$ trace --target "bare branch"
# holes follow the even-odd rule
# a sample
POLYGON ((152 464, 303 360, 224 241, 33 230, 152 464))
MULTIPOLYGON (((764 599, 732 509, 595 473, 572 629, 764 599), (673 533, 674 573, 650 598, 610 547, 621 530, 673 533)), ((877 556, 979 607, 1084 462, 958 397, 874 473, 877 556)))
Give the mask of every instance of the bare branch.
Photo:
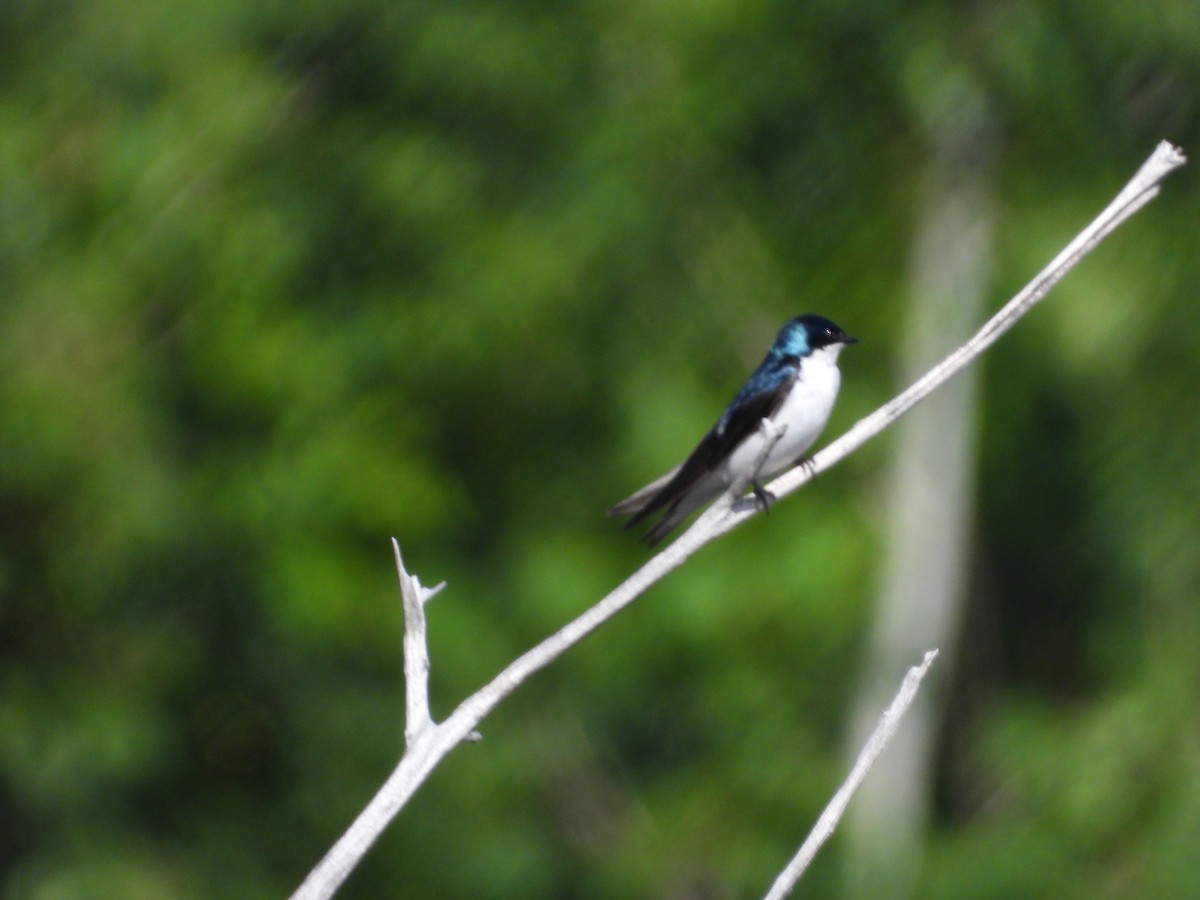
POLYGON ((394 554, 400 582, 404 614, 405 635, 403 643, 406 696, 406 721, 405 734, 406 748, 411 750, 423 732, 434 726, 429 710, 428 683, 430 664, 427 647, 424 605, 445 587, 444 581, 432 588, 422 586, 418 578, 409 574, 404 566, 398 541, 392 538, 394 554))
MULTIPOLYGON (((591 608, 512 662, 490 682, 468 698, 440 725, 428 721, 428 703, 423 685, 420 699, 409 698, 409 712, 427 723, 425 727, 410 735, 412 741, 393 773, 347 831, 319 863, 293 895, 294 900, 331 897, 379 835, 438 764, 458 744, 477 737, 476 726, 517 687, 616 614, 705 545, 758 512, 758 504, 748 500, 729 505, 729 496, 714 503, 687 531, 591 608)), ((792 492, 818 472, 826 470, 881 431, 979 355, 1056 284, 1088 252, 1128 216, 1157 193, 1159 181, 1185 162, 1182 152, 1164 141, 1119 195, 1055 260, 971 339, 903 393, 860 422, 814 457, 810 464, 793 470, 770 484, 778 498, 792 492)), ((426 656, 423 671, 413 662, 414 685, 427 680, 428 661, 426 656)), ((411 665, 406 657, 406 677, 411 665)), ((411 643, 406 635, 406 654, 411 643)))
MULTIPOLYGON (((790 494, 817 474, 830 468, 880 432, 977 358, 1046 295, 1075 265, 1116 228, 1159 193, 1161 180, 1187 162, 1182 150, 1164 141, 1111 203, 1019 293, 994 316, 970 339, 898 396, 854 425, 851 429, 813 457, 812 466, 793 470, 776 479, 770 487, 780 497, 790 494)), ((718 526, 718 534, 724 534, 757 512, 753 504, 741 503, 732 515, 718 526)))
POLYGON ((923 678, 939 652, 935 649, 926 653, 921 664, 909 670, 895 699, 884 713, 857 759, 849 775, 826 808, 795 856, 779 876, 765 896, 765 900, 781 900, 789 894, 820 848, 832 834, 854 794, 896 731, 901 719, 914 700, 923 678))

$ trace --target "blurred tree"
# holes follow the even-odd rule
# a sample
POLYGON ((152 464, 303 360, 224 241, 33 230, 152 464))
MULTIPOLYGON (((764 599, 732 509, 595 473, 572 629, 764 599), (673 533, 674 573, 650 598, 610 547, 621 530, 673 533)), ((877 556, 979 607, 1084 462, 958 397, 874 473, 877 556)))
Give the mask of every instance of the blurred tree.
MULTIPOLYGON (((623 576, 644 551, 599 514, 702 435, 787 315, 822 311, 865 339, 847 358, 836 431, 889 395, 918 174, 928 163, 916 98, 940 85, 930 54, 953 52, 994 103, 998 242, 993 307, 1046 261, 1161 137, 1200 146, 1200 34, 1192 0, 1104 8, 1074 0, 1045 4, 647 3, 126 3, 16 0, 0 6, 0 459, 0 878, 9 897, 276 897, 293 887, 389 770, 401 744, 400 619, 386 537, 399 536, 414 571, 451 584, 431 609, 435 715, 623 576)), ((921 895, 1179 896, 1194 893, 1196 645, 1197 366, 1195 180, 1189 177, 1084 268, 987 363, 981 416, 979 524, 966 633, 946 730, 921 895)), ((345 890, 348 897, 743 897, 765 889, 841 775, 840 738, 878 570, 884 440, 771 515, 716 546, 514 700, 426 789, 345 890)), ((814 897, 842 893, 837 841, 805 880, 814 897)))

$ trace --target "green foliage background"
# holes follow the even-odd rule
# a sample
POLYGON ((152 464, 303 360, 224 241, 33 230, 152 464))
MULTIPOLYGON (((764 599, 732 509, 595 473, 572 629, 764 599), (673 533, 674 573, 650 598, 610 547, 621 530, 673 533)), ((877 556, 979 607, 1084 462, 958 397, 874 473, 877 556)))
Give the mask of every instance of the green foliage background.
MULTIPOLYGON (((831 435, 890 396, 920 178, 930 168, 929 117, 970 97, 986 101, 997 226, 995 308, 1096 212, 1162 137, 1200 152, 1200 23, 1193 0, 1118 5, 1069 0, 981 4, 640 0, 636 2, 302 2, 10 0, 0 6, 0 887, 6 897, 278 897, 293 889, 389 772, 402 746, 401 616, 387 538, 395 534, 422 580, 451 582, 430 610, 435 716, 622 579, 646 553, 600 512, 679 458, 707 428, 788 315, 821 311, 863 339, 844 358, 844 390, 831 435)), ((1200 522, 1198 183, 1190 167, 986 359, 973 602, 961 662, 935 674, 953 689, 920 897, 1176 897, 1200 894, 1200 522)), ((715 545, 510 700, 427 784, 344 889, 345 897, 747 897, 765 890, 842 776, 844 716, 879 575, 887 435, 787 503, 715 545)), ((804 896, 844 895, 836 839, 804 882, 804 896)))

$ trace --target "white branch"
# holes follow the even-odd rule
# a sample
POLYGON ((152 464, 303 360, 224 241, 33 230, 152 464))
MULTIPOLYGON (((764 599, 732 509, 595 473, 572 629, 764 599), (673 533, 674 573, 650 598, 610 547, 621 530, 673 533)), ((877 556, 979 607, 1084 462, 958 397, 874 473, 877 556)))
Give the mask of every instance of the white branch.
MULTIPOLYGON (((879 433, 978 357, 1046 295, 1068 272, 1117 227, 1159 193, 1161 180, 1187 162, 1182 150, 1164 141, 1159 144, 1151 156, 1110 204, 1019 293, 994 316, 970 339, 898 396, 855 424, 852 428, 813 457, 811 466, 794 469, 774 481, 770 487, 779 498, 790 494, 817 474, 830 468, 879 433)), ((736 507, 733 514, 717 526, 715 537, 732 529, 757 511, 752 504, 742 503, 736 507)))
POLYGON ((409 574, 404 566, 398 542, 393 537, 392 542, 401 589, 405 630, 403 647, 406 695, 406 717, 405 736, 406 748, 411 750, 424 732, 434 726, 429 710, 428 683, 430 664, 427 647, 424 605, 445 587, 444 581, 432 588, 422 586, 418 578, 409 574))
MULTIPOLYGON (((421 684, 421 699, 409 698, 409 710, 426 724, 418 731, 407 728, 411 741, 396 769, 356 820, 293 894, 293 900, 311 900, 331 897, 386 826, 452 748, 476 736, 475 727, 517 687, 600 626, 705 545, 758 512, 758 504, 747 500, 731 506, 725 497, 707 510, 674 542, 651 559, 594 606, 512 662, 489 683, 462 702, 446 721, 436 726, 429 720, 423 683, 427 678, 428 660, 419 665, 425 647, 422 639, 411 663, 406 656, 406 675, 415 674, 414 684, 421 684)), ((1185 162, 1182 152, 1164 141, 1107 209, 1016 297, 974 337, 906 391, 862 421, 814 457, 811 464, 794 470, 771 483, 778 498, 792 492, 814 475, 829 468, 886 427, 975 358, 1056 284, 1085 254, 1133 212, 1157 194, 1159 181, 1185 162)), ((411 643, 406 635, 406 655, 411 643)))
POLYGON ((820 848, 832 834, 854 794, 896 731, 900 720, 912 704, 922 680, 939 652, 935 649, 926 653, 921 664, 909 670, 896 697, 883 715, 858 757, 848 777, 828 805, 797 853, 778 877, 766 895, 764 900, 781 900, 789 894, 820 848))

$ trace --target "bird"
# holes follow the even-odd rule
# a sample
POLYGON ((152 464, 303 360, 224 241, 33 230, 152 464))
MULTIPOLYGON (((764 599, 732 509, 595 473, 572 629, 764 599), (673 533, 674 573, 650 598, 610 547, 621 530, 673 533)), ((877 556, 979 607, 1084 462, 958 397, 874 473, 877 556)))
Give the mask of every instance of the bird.
POLYGON ((643 535, 647 545, 654 547, 691 514, 727 491, 735 481, 748 476, 754 494, 764 511, 775 498, 761 485, 794 466, 810 462, 803 454, 820 435, 828 421, 840 387, 839 354, 845 346, 859 342, 827 318, 807 313, 786 321, 763 360, 713 426, 683 463, 612 507, 607 514, 612 517, 631 516, 624 528, 633 528, 661 511, 663 516, 643 535), (783 433, 754 472, 767 437, 762 426, 764 418, 783 433))

